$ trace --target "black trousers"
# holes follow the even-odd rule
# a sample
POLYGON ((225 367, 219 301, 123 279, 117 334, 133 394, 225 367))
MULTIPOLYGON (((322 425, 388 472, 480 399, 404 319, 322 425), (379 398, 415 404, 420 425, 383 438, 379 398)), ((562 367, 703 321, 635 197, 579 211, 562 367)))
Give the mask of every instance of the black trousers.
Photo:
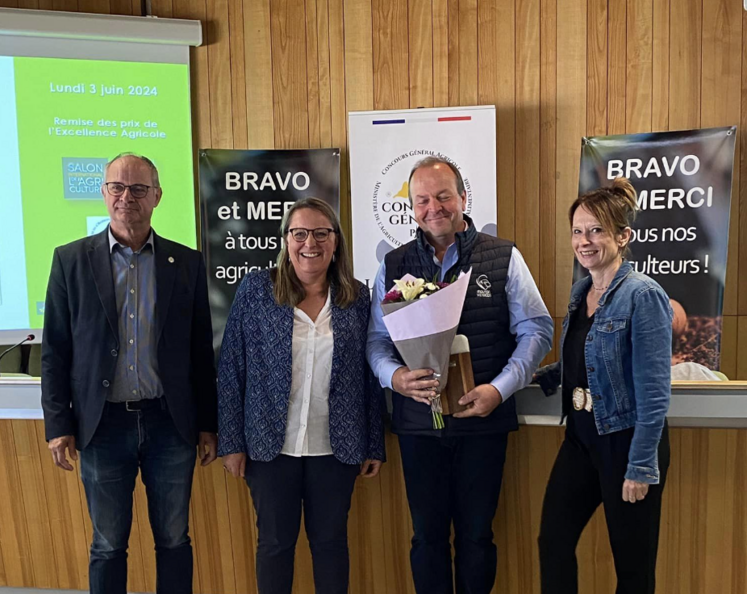
POLYGON ((618 581, 616 594, 651 594, 655 592, 655 573, 663 490, 670 458, 668 429, 665 425, 659 447, 658 458, 661 484, 651 485, 644 500, 632 504, 622 500, 622 490, 633 432, 633 428, 602 436, 598 434, 591 412, 574 410, 569 416, 565 439, 558 454, 547 486, 542 513, 539 541, 542 594, 576 594, 578 590, 576 548, 582 532, 599 505, 603 504, 618 581))
POLYGON ((416 592, 420 594, 453 594, 455 584, 457 594, 490 594, 495 582, 497 559, 497 550, 493 540, 492 524, 499 498, 507 443, 507 433, 493 435, 443 438, 407 435, 399 435, 399 440, 408 500, 414 528, 410 559, 416 592), (450 540, 452 520, 454 525, 454 571, 453 573, 450 540))
POLYGON ((248 461, 246 475, 257 516, 258 540, 256 563, 258 590, 260 594, 291 594, 293 581, 295 548, 300 528, 302 506, 305 526, 311 550, 316 594, 347 594, 349 579, 349 559, 347 537, 347 524, 353 488, 361 466, 343 464, 333 456, 299 457, 280 455, 270 462, 248 461))

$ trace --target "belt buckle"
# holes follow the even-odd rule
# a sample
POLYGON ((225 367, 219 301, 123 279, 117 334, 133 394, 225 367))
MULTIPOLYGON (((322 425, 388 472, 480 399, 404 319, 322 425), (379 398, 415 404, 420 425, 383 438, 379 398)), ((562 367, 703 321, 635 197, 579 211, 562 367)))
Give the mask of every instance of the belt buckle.
POLYGON ((131 412, 137 412, 141 409, 135 408, 130 408, 130 404, 139 402, 140 401, 136 401, 128 400, 129 401, 125 401, 125 405, 126 411, 131 412))
POLYGON ((573 389, 573 403, 574 409, 578 411, 585 410, 591 413, 592 407, 592 400, 590 390, 578 387, 573 389))

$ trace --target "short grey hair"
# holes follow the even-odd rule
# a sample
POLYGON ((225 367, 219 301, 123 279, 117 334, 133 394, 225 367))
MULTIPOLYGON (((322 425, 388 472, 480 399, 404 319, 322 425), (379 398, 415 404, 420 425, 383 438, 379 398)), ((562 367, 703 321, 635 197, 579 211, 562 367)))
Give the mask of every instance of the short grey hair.
POLYGON ((443 164, 449 167, 456 177, 456 185, 457 193, 461 196, 465 191, 464 182, 462 176, 454 162, 443 157, 429 156, 418 161, 411 170, 408 180, 408 196, 412 205, 412 196, 410 190, 411 180, 415 172, 419 169, 428 167, 432 167, 438 164, 443 164))
POLYGON ((139 160, 148 166, 151 171, 153 187, 160 188, 160 184, 158 170, 152 160, 142 155, 131 152, 124 152, 117 155, 108 162, 105 167, 105 179, 108 174, 108 171, 111 165, 120 159, 128 157, 134 158, 139 160))

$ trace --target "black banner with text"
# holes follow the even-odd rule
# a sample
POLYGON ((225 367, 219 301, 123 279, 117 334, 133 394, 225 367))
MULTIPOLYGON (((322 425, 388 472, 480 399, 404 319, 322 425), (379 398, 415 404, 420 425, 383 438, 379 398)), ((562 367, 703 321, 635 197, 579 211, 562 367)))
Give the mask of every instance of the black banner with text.
MULTIPOLYGON (((635 269, 655 279, 669 295, 675 314, 673 329, 673 364, 691 361, 714 370, 719 370, 723 298, 727 259, 730 208, 736 127, 583 138, 578 195, 612 183, 615 177, 627 177, 637 190, 639 211, 633 230, 630 260, 635 269)), ((574 282, 587 272, 575 261, 574 282)))
POLYGON ((207 269, 215 351, 219 350, 228 314, 236 291, 243 277, 251 271, 274 267, 283 241, 279 231, 284 212, 297 200, 307 197, 317 197, 327 202, 339 213, 340 163, 340 149, 290 150, 239 150, 205 149, 199 152, 200 198, 202 229, 202 247, 207 269))

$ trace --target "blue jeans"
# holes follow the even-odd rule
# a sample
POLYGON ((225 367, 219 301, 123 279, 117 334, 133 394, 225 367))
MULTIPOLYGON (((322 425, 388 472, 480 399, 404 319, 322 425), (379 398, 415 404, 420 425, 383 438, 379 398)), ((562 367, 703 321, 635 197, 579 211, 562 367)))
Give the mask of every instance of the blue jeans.
POLYGON ((142 411, 127 411, 124 404, 106 403, 100 423, 90 444, 80 452, 82 477, 93 527, 93 539, 90 556, 89 579, 91 594, 125 594, 127 578, 127 551, 132 521, 133 495, 137 474, 140 469, 147 494, 149 516, 155 542, 158 594, 191 594, 193 563, 191 543, 188 533, 189 502, 196 456, 196 446, 185 441, 178 432, 165 405, 165 399, 146 402, 142 411))
POLYGON ((419 594, 489 594, 494 588, 497 563, 497 549, 493 541, 492 525, 499 499, 507 445, 507 433, 477 436, 437 437, 399 434, 399 439, 406 489, 414 530, 410 557, 415 590, 419 594), (452 521, 454 528, 454 571, 453 573, 450 540, 452 521))

